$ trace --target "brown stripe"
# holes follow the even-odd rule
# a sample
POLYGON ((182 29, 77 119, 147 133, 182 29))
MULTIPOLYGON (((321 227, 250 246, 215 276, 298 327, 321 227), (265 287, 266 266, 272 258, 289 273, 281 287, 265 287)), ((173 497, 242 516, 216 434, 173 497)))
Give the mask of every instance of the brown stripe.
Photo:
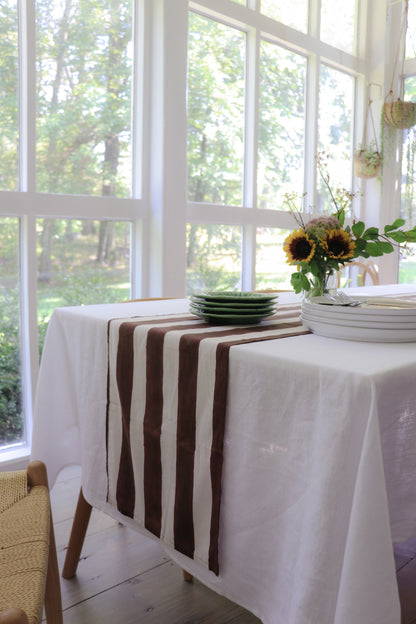
POLYGON ((190 329, 195 325, 187 324, 151 328, 148 332, 146 346, 146 400, 143 424, 144 448, 144 503, 145 527, 156 536, 160 537, 162 513, 162 478, 161 447, 160 443, 163 411, 163 347, 166 334, 171 331, 180 331, 190 329))
POLYGON ((193 559, 195 543, 194 541, 193 510, 194 459, 195 453, 196 415, 196 399, 199 343, 203 336, 196 337, 195 334, 181 336, 179 347, 178 380, 177 434, 176 461, 176 480, 174 514, 174 541, 175 549, 193 559))
MULTIPOLYGON (((134 350, 133 339, 134 331, 138 326, 168 323, 174 320, 179 323, 185 321, 195 321, 195 317, 191 315, 184 315, 173 318, 158 318, 145 320, 141 317, 122 323, 119 328, 119 335, 116 365, 116 378, 121 408, 122 442, 118 473, 116 494, 117 508, 123 514, 133 518, 135 502, 135 489, 130 438, 130 421, 131 399, 133 378, 134 350)), ((108 426, 110 397, 109 392, 110 361, 108 361, 107 388, 107 463, 108 461, 108 426)), ((111 322, 121 319, 112 319, 108 322, 107 331, 109 342, 110 326, 111 322)), ((110 347, 108 343, 108 351, 110 347)))
MULTIPOLYGON (((223 458, 223 441, 224 437, 228 382, 229 358, 229 351, 232 346, 302 335, 310 332, 305 330, 294 333, 288 332, 275 336, 258 336, 251 338, 219 343, 217 347, 213 409, 212 441, 210 467, 211 472, 212 502, 209 554, 208 561, 209 567, 217 576, 219 573, 218 545, 221 495, 221 481, 223 458)), ((281 323, 278 328, 293 328, 297 326, 302 327, 301 323, 281 323)))
MULTIPOLYGON (((187 334, 181 337, 179 347, 177 434, 176 482, 174 515, 174 544, 176 550, 192 558, 194 553, 193 502, 194 467, 196 420, 196 407, 198 356, 200 342, 205 339, 219 337, 244 335, 249 332, 259 334, 273 330, 279 330, 285 327, 301 327, 300 321, 285 323, 279 322, 262 325, 229 328, 205 333, 187 334)), ((216 385, 214 395, 214 403, 219 402, 223 404, 223 409, 214 409, 213 416, 218 415, 213 430, 213 442, 215 449, 212 453, 216 459, 212 460, 214 464, 211 480, 214 494, 212 524, 211 533, 214 537, 212 551, 217 550, 214 541, 218 545, 219 512, 221 489, 222 443, 224 431, 227 382, 227 375, 225 372, 221 379, 225 385, 221 387, 216 385), (216 449, 220 449, 220 458, 217 453, 216 449)), ((257 336, 246 340, 241 338, 226 344, 238 344, 242 342, 264 340, 268 338, 257 336)), ((215 568, 215 556, 213 556, 213 566, 209 568, 218 574, 218 558, 215 568)), ((228 374, 228 350, 225 354, 228 374)), ((280 336, 272 336, 268 339, 275 339, 280 336)))
POLYGON ((131 399, 133 379, 133 361, 134 357, 133 342, 133 335, 135 327, 135 323, 123 323, 119 329, 119 336, 116 369, 116 377, 121 409, 122 429, 122 443, 116 495, 117 507, 123 514, 129 517, 133 517, 134 513, 135 499, 135 489, 132 460, 130 438, 130 421, 131 399))

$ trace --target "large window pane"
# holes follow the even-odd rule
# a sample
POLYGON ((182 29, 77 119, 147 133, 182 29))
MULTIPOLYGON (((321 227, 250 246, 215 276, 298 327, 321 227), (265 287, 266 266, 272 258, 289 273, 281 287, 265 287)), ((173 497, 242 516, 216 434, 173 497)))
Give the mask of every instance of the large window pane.
POLYGON ((260 74, 259 127, 259 143, 257 184, 258 204, 259 208, 282 208, 282 197, 284 193, 296 191, 301 194, 303 190, 303 171, 305 116, 305 95, 306 59, 273 44, 262 42, 261 47, 260 74))
POLYGON ((132 19, 131 0, 38 0, 37 5, 37 190, 45 192, 126 197, 130 195, 131 179, 131 82, 132 52, 131 35, 132 19))
POLYGON ((291 290, 290 277, 295 268, 286 263, 286 256, 283 250, 283 244, 284 240, 290 232, 289 230, 274 228, 263 227, 257 229, 256 248, 256 289, 260 290, 265 289, 291 290))
POLYGON ((18 122, 18 41, 17 18, 17 6, 15 0, 3 0, 0 4, 0 136, 0 190, 6 190, 13 191, 18 189, 18 147, 19 143, 18 122))
POLYGON ((241 228, 235 226, 187 224, 187 273, 186 290, 188 295, 199 291, 216 289, 225 290, 241 288, 241 228))
POLYGON ((19 222, 17 218, 5 218, 0 218, 0 358, 0 447, 21 441, 24 434, 21 380, 20 338, 19 325, 19 265, 18 260, 19 238, 19 222))
POLYGON ((356 0, 344 0, 340 2, 332 0, 321 0, 321 39, 325 42, 350 53, 354 53, 356 10, 356 0))
MULTIPOLYGON (((402 183, 401 188, 401 204, 400 215, 406 222, 409 227, 416 225, 416 126, 411 128, 403 130, 402 165, 401 179, 402 183)), ((405 250, 399 260, 399 282, 404 283, 411 283, 416 282, 416 244, 410 244, 406 252, 405 250)), ((416 76, 405 79, 404 96, 405 100, 416 102, 416 76)), ((395 140, 392 134, 386 131, 384 139, 385 144, 384 149, 392 151, 392 145, 388 145, 395 140)))
POLYGON ((115 302, 128 299, 130 295, 130 277, 129 273, 130 255, 130 224, 126 222, 59 219, 39 219, 37 223, 38 285, 38 311, 40 339, 41 345, 48 320, 54 308, 60 306, 115 302))
POLYGON ((416 55, 416 0, 409 0, 408 7, 408 26, 406 34, 406 58, 414 58, 416 55))
POLYGON ((244 84, 245 34, 239 31, 209 19, 190 13, 189 20, 188 97, 188 197, 190 201, 235 205, 242 205, 243 173, 244 84))
POLYGON ((288 2, 276 2, 276 0, 261 0, 261 12, 265 15, 303 32, 307 32, 308 16, 308 0, 291 0, 288 2))
MULTIPOLYGON (((352 142, 353 105, 354 97, 354 79, 349 75, 322 64, 320 78, 319 125, 319 150, 324 156, 323 160, 326 164, 325 173, 329 176, 333 191, 337 188, 351 189, 352 168, 351 164, 352 142)), ((329 195, 321 177, 318 178, 317 206, 319 210, 334 208, 330 203, 329 195)))

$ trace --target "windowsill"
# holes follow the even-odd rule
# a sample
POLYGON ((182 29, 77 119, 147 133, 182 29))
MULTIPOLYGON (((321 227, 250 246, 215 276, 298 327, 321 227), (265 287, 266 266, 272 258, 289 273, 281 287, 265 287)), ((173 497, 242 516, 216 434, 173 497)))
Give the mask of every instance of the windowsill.
POLYGON ((27 446, 22 444, 8 449, 0 450, 0 471, 17 470, 21 469, 25 469, 30 460, 30 448, 27 446))

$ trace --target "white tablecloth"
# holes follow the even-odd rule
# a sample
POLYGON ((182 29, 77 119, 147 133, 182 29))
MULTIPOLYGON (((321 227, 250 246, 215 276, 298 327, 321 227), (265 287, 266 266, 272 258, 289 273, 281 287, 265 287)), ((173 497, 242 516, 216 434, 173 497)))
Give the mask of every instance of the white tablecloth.
MULTIPOLYGON (((416 343, 385 344, 334 340, 312 334, 231 348, 223 475, 223 497, 220 526, 220 573, 219 578, 190 559, 169 550, 171 557, 211 588, 249 609, 267 624, 400 624, 400 615, 392 543, 416 535, 416 343)), ((187 299, 56 309, 51 319, 45 343, 37 391, 32 456, 45 460, 52 485, 60 469, 72 463, 81 464, 84 496, 94 506, 131 525, 106 502, 105 437, 107 354, 106 328, 109 317, 171 313, 187 310, 187 299)), ((409 287, 390 287, 390 292, 409 291, 409 287)), ((293 300, 293 294, 280 294, 280 301, 293 300)), ((385 293, 386 286, 366 290, 385 293)))

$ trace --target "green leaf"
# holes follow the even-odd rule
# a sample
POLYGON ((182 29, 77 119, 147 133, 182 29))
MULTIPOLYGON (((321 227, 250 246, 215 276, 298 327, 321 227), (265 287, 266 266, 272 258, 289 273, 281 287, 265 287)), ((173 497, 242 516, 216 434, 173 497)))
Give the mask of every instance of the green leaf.
POLYGON ((410 242, 416 242, 416 231, 412 230, 410 230, 407 234, 407 241, 410 242))
POLYGON ((405 221, 402 219, 397 219, 390 225, 386 225, 384 229, 384 233, 387 234, 392 231, 397 229, 402 226, 405 225, 405 221))
POLYGON ((389 238, 390 238, 398 243, 403 243, 407 241, 408 239, 408 235, 404 232, 400 230, 397 231, 389 233, 389 238))
POLYGON ((302 289, 306 291, 309 291, 310 289, 310 284, 309 280, 305 275, 301 274, 301 279, 302 289))
POLYGON ((380 245, 378 241, 374 242, 367 242, 365 249, 365 250, 370 256, 374 256, 374 257, 378 256, 382 256, 384 252, 380 245))
MULTIPOLYGON (((360 238, 355 241, 355 246, 356 252, 360 252, 364 250, 366 248, 367 242, 365 239, 361 238, 360 238)), ((360 253, 356 253, 356 256, 360 255, 360 253)))
POLYGON ((373 227, 371 227, 366 229, 363 235, 363 237, 367 239, 370 238, 377 238, 379 235, 379 228, 373 227))
POLYGON ((386 241, 379 241, 379 243, 378 243, 380 247, 383 251, 383 253, 387 253, 385 254, 392 253, 394 250, 394 248, 392 244, 386 241))
POLYGON ((341 208, 337 215, 341 228, 344 224, 345 218, 345 210, 342 208, 341 208))
POLYGON ((360 238, 363 233, 365 229, 365 225, 364 222, 360 221, 355 223, 352 225, 352 231, 354 235, 358 238, 360 238))
POLYGON ((296 293, 300 293, 302 290, 301 274, 297 272, 291 275, 291 284, 295 292, 296 293))

